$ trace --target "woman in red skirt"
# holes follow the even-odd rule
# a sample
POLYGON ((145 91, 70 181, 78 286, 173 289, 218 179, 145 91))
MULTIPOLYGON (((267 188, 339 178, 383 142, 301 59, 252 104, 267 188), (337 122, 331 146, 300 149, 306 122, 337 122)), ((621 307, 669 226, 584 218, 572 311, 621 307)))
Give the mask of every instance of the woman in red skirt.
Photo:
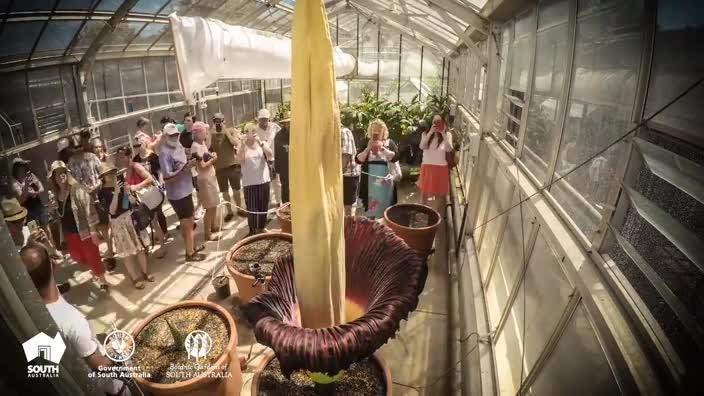
POLYGON ((430 129, 422 134, 421 138, 420 147, 423 151, 420 176, 417 184, 422 194, 422 202, 425 206, 429 204, 430 198, 434 197, 438 202, 437 209, 441 209, 444 205, 445 199, 449 191, 449 170, 446 158, 446 153, 452 151, 452 136, 448 132, 446 123, 441 116, 436 114, 433 118, 432 125, 430 129))
POLYGON ((98 282, 100 290, 108 291, 108 284, 105 277, 105 269, 102 263, 98 246, 100 242, 98 231, 99 218, 93 202, 92 195, 70 175, 66 165, 63 161, 54 161, 50 167, 49 178, 56 195, 58 206, 57 213, 60 218, 61 230, 70 256, 77 262, 90 268, 91 272, 98 282))

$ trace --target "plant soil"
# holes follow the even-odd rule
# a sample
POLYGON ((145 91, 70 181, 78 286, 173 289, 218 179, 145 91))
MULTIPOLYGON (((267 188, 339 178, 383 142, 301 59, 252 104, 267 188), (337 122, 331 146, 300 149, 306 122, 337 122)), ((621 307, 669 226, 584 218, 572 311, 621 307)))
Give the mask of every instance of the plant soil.
MULTIPOLYGON (((344 377, 335 383, 334 395, 365 396, 382 396, 386 394, 386 386, 383 372, 376 362, 370 359, 366 359, 358 363, 352 364, 344 377)), ((264 369, 260 377, 259 394, 256 396, 318 396, 313 382, 307 375, 301 372, 294 372, 289 379, 285 378, 280 368, 279 361, 274 357, 264 369)))
POLYGON ((216 362, 226 348, 229 341, 229 332, 225 320, 216 312, 201 308, 181 308, 166 313, 153 320, 143 328, 136 338, 136 348, 132 358, 132 365, 151 375, 150 382, 168 384, 184 381, 196 377, 204 372, 216 362), (212 347, 205 357, 196 362, 192 356, 189 360, 184 344, 176 345, 166 320, 185 338, 188 334, 196 330, 201 330, 207 333, 212 341, 212 347))
POLYGON ((270 276, 273 269, 275 259, 280 256, 289 253, 292 248, 292 242, 277 238, 269 238, 267 239, 259 239, 240 248, 232 257, 232 263, 236 270, 244 274, 254 276, 250 268, 250 264, 259 263, 261 266, 261 270, 264 276, 270 276))
POLYGON ((389 213, 389 217, 394 223, 411 228, 423 228, 431 226, 431 217, 428 213, 410 208, 406 207, 402 207, 392 211, 389 213))

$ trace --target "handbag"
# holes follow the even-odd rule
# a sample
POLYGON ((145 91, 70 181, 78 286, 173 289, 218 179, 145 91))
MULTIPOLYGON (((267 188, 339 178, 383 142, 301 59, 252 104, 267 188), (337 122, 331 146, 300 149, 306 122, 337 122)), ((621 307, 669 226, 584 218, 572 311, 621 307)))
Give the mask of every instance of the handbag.
POLYGON ((149 210, 153 210, 159 207, 163 203, 165 196, 163 190, 163 186, 159 184, 156 180, 153 180, 152 185, 148 187, 142 189, 136 192, 137 197, 141 203, 145 205, 149 210))
POLYGON ((140 232, 146 229, 151 223, 152 217, 152 213, 145 203, 139 203, 131 212, 132 221, 136 231, 140 232))

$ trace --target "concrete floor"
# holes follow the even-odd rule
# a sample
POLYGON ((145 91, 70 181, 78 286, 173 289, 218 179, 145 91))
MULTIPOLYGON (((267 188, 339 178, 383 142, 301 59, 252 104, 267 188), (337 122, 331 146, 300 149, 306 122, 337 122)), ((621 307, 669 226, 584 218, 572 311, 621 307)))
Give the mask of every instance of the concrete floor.
MULTIPOLYGON (((206 243, 207 260, 197 263, 184 263, 182 243, 178 230, 170 230, 175 239, 167 244, 168 254, 164 259, 149 258, 150 271, 156 278, 156 283, 148 283, 145 289, 137 291, 126 277, 124 267, 120 263, 115 271, 107 274, 107 279, 111 286, 109 294, 100 292, 85 269, 75 264, 62 266, 58 275, 60 280, 70 277, 72 288, 65 296, 66 300, 75 305, 88 319, 95 334, 111 332, 112 327, 128 331, 148 315, 163 307, 187 299, 201 299, 216 302, 232 313, 237 324, 239 356, 247 357, 251 347, 252 353, 247 369, 243 373, 243 395, 249 395, 253 371, 266 348, 256 342, 252 331, 240 312, 236 285, 230 279, 230 286, 233 296, 224 300, 218 299, 209 280, 213 269, 222 264, 227 250, 247 233, 246 218, 237 218, 226 225, 219 248, 216 242, 206 243)), ((429 275, 417 309, 402 323, 399 334, 380 349, 379 353, 389 368, 394 382, 393 395, 449 395, 449 345, 448 301, 449 285, 445 244, 445 229, 441 226, 436 240, 437 252, 429 258, 429 275)), ((418 202, 418 195, 414 186, 406 185, 400 189, 400 201, 405 202, 418 202)), ((166 211, 170 224, 175 224, 173 212, 169 207, 166 211)), ((195 238, 202 240, 202 224, 198 224, 195 238)), ((279 228, 273 220, 267 228, 274 229, 279 228)))

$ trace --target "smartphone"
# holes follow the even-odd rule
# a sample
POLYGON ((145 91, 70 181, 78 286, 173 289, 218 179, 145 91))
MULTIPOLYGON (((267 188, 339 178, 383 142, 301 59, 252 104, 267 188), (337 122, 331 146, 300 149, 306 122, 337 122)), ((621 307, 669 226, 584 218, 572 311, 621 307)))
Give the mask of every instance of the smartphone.
POLYGON ((39 228, 38 224, 37 224, 36 220, 33 220, 27 223, 27 224, 30 234, 35 234, 33 233, 38 232, 39 228))

